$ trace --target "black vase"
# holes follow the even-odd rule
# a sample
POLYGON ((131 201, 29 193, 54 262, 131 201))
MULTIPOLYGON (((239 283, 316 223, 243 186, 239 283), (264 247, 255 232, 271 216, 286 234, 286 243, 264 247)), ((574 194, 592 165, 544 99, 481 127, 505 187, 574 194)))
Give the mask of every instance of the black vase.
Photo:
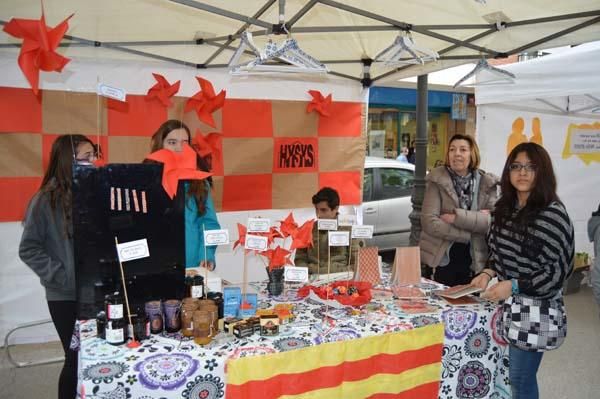
POLYGON ((282 294, 284 287, 284 281, 283 277, 284 269, 282 268, 278 268, 270 271, 267 267, 267 272, 269 281, 267 285, 267 290, 271 296, 278 296, 282 294))

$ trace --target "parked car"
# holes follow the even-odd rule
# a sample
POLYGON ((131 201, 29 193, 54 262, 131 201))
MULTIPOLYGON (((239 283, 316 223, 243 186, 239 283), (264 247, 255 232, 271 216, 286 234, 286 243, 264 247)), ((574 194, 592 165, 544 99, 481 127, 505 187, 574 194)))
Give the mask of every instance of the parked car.
POLYGON ((408 246, 411 226, 409 215, 412 211, 411 195, 414 183, 414 164, 404 163, 391 159, 371 157, 366 157, 364 170, 363 193, 363 224, 374 226, 374 232, 373 239, 368 242, 368 246, 378 246, 380 251, 388 250, 402 246, 408 246))

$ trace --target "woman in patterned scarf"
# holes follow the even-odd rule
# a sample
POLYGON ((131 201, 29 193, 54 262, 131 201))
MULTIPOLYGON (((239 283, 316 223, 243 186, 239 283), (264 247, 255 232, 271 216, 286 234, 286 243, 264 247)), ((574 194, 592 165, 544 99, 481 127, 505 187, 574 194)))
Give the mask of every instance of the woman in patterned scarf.
POLYGON ((456 134, 450 140, 444 165, 433 169, 426 178, 426 189, 421 216, 422 230, 419 243, 422 263, 426 266, 424 276, 450 286, 469 283, 474 275, 482 270, 487 262, 488 250, 485 237, 490 221, 490 212, 497 198, 498 177, 479 169, 480 158, 478 146, 471 136, 456 134))

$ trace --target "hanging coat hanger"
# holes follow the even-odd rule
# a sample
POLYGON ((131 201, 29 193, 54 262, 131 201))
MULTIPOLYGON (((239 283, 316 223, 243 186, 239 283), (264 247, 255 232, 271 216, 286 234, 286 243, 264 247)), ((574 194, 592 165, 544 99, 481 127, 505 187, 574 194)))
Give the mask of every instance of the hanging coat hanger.
POLYGON ((473 87, 479 85, 511 84, 515 81, 516 77, 513 73, 490 65, 483 57, 476 65, 474 69, 467 74, 454 84, 454 88, 459 86, 468 87, 473 87), (495 76, 494 79, 466 84, 464 83, 472 77, 477 77, 477 75, 485 70, 495 76))
POLYGON ((422 47, 416 45, 409 32, 402 32, 397 36, 392 44, 380 52, 375 58, 375 62, 383 62, 386 66, 393 67, 403 64, 423 64, 426 62, 438 60, 439 56, 438 53, 430 49, 422 47))

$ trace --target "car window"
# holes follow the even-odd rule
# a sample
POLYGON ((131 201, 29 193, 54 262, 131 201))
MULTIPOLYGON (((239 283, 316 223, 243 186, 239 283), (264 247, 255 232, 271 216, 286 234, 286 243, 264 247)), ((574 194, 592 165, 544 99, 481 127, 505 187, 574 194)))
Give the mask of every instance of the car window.
POLYGON ((413 171, 397 168, 381 168, 380 172, 382 188, 381 199, 387 199, 407 196, 411 195, 414 182, 414 173, 413 171))
POLYGON ((367 202, 372 200, 373 198, 373 183, 374 185, 373 178, 373 169, 369 168, 364 169, 363 186, 363 202, 367 202))

